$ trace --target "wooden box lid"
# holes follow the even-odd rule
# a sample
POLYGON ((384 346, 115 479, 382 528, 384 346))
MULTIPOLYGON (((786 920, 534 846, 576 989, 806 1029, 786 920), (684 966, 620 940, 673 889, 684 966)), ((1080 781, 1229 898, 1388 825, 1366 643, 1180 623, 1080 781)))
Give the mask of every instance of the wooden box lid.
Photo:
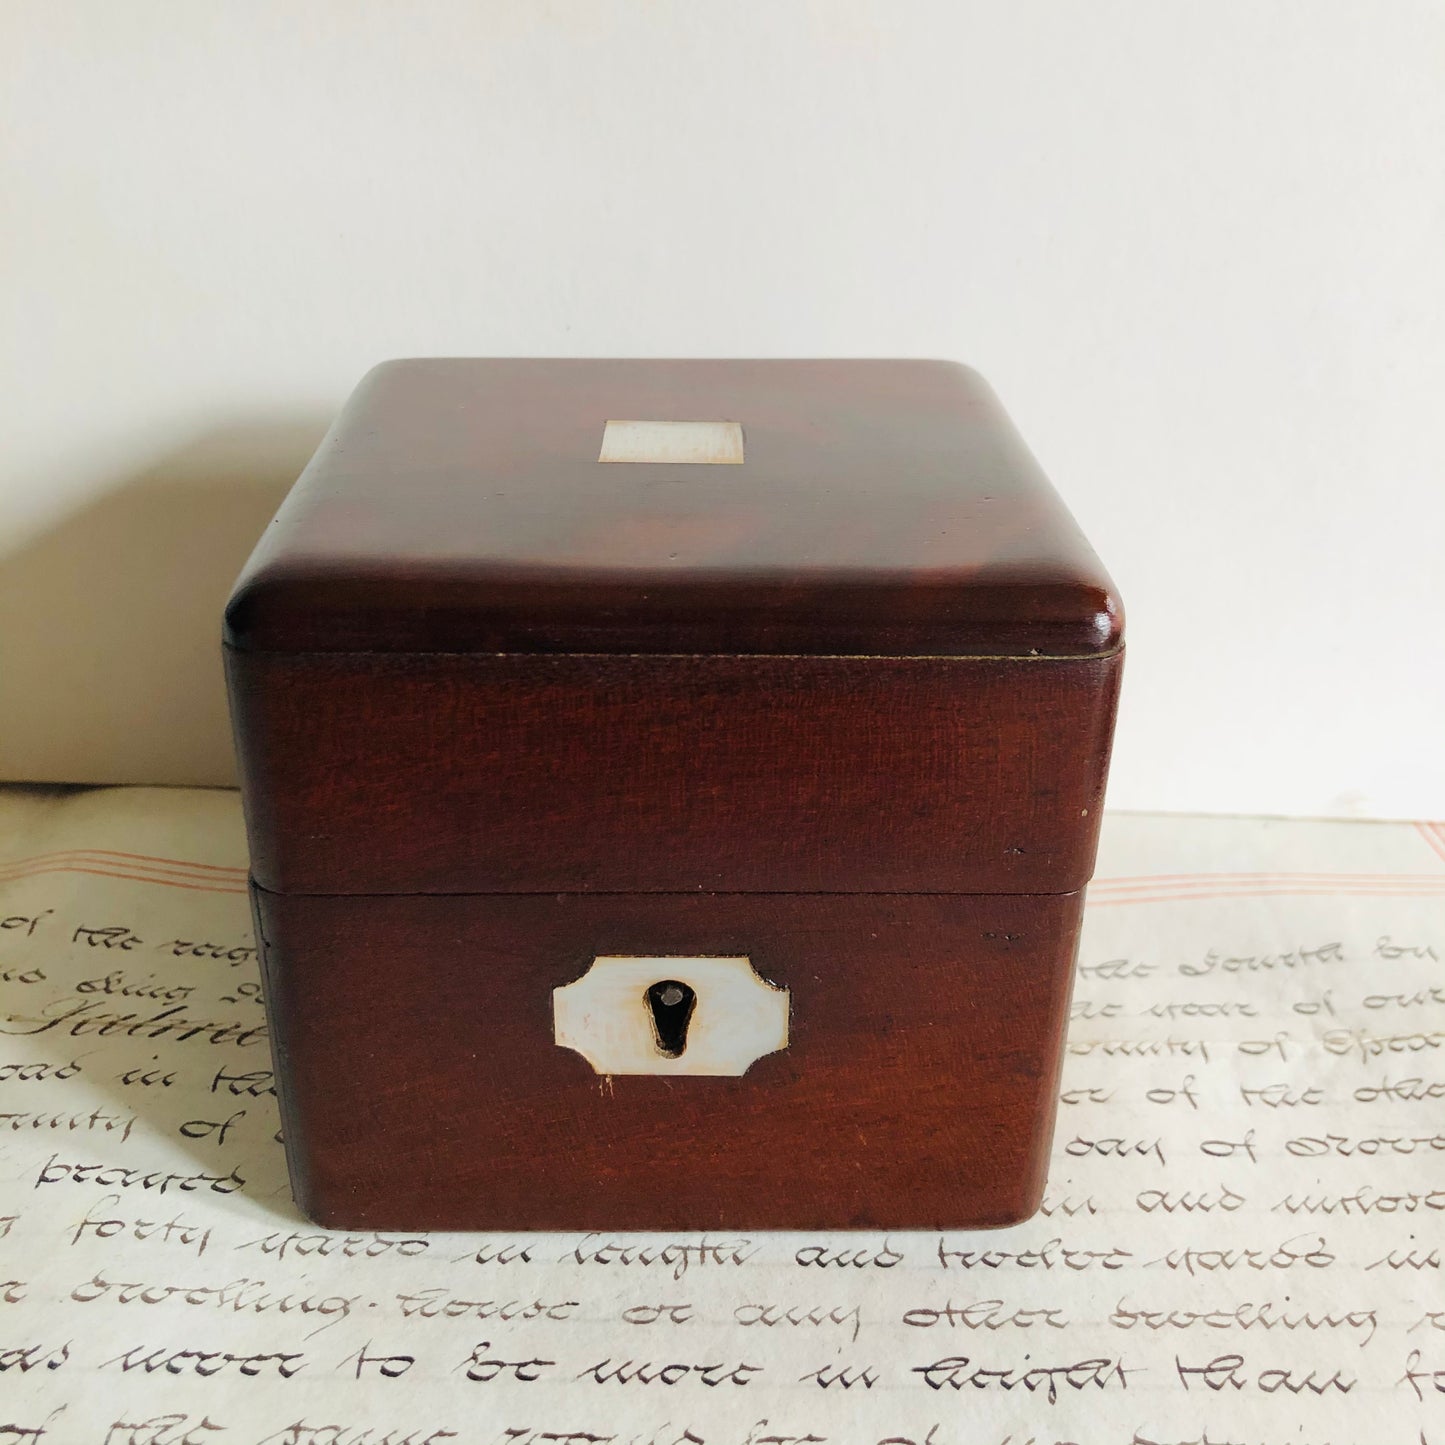
POLYGON ((256 550, 226 610, 225 639, 233 648, 271 652, 623 653, 938 656, 1090 656, 1110 652, 1120 640, 1121 614, 1111 581, 980 377, 956 363, 901 360, 434 360, 385 362, 364 379, 256 550))
POLYGON ((386 363, 368 375, 291 494, 239 580, 225 617, 226 660, 256 882, 289 893, 894 892, 1068 892, 1091 873, 1122 655, 1120 610, 1109 579, 979 377, 959 365, 919 361, 738 361, 423 360, 386 363))

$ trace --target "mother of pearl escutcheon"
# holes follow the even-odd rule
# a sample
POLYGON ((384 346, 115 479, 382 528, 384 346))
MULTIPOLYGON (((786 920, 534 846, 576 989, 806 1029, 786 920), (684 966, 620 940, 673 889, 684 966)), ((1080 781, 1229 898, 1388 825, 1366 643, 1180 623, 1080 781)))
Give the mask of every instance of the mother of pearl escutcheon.
POLYGON ((789 993, 758 976, 747 957, 658 957, 598 956, 579 979, 553 991, 555 1043, 578 1052, 602 1075, 742 1075, 759 1057, 788 1047, 789 993), (665 1040, 659 1026, 659 1004, 676 1007, 691 992, 690 1009, 682 1021, 681 1035, 665 1040))

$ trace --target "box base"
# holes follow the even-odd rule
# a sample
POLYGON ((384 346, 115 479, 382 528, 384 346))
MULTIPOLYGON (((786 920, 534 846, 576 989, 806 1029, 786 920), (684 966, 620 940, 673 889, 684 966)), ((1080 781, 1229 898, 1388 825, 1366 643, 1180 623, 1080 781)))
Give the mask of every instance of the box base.
POLYGON ((1020 1222, 1038 1207, 1045 1179, 1082 895, 814 894, 663 894, 298 896, 272 893, 252 885, 289 1167, 298 1206, 321 1226, 338 1229, 644 1231, 985 1228, 1020 1222), (599 954, 645 956, 747 956, 760 976, 790 991, 789 1043, 736 1077, 604 1076, 554 1038, 553 990, 580 977, 599 954))

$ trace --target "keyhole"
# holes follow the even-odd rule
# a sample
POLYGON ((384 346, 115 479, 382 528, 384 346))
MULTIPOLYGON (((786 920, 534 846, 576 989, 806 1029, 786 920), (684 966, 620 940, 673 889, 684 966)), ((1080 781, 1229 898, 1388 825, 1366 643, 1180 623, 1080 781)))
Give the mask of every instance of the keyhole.
POLYGON ((646 999, 651 1014, 657 1047, 665 1057, 679 1058, 685 1050, 687 1032, 696 1004, 696 992, 686 984, 675 980, 665 980, 652 984, 646 991, 646 999))

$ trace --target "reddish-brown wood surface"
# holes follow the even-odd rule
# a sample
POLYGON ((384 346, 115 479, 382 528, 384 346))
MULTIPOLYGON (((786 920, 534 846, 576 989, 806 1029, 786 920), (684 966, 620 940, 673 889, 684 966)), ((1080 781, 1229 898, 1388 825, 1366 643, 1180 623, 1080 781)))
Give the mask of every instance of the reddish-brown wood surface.
POLYGON ((342 1228, 644 1230, 984 1227, 1016 1222, 1036 1208, 1044 1182, 1080 897, 646 895, 298 898, 255 892, 289 1160, 300 1206, 320 1224, 342 1228), (749 955, 758 973, 791 991, 791 1043, 738 1078, 599 1077, 579 1055, 552 1042, 551 990, 580 976, 596 953, 749 955))
POLYGON ((1069 660, 590 657, 318 654, 297 658, 230 652, 228 658, 255 877, 268 889, 308 893, 564 891, 1072 892, 1091 875, 1121 655, 1069 660))
POLYGON ((1030 1213, 1042 1190, 1082 888, 1092 869, 1122 658, 1122 615, 1109 579, 979 377, 950 363, 893 361, 457 361, 392 362, 368 376, 258 547, 226 610, 226 658, 255 878, 253 886, 289 1158, 301 1207, 332 1227, 477 1229, 956 1228, 1010 1223, 1030 1213), (742 955, 791 994, 791 1042, 740 1077, 602 1077, 552 1038, 551 993, 604 955, 742 955), (746 456, 740 466, 597 461, 607 420, 741 422, 746 456))
POLYGON ((958 364, 923 361, 443 360, 392 361, 365 379, 258 547, 227 612, 227 640, 243 649, 516 652, 810 653, 903 655, 1096 655, 1116 645, 1122 620, 1110 579, 981 378, 958 364), (740 421, 747 441, 744 465, 598 464, 607 419, 740 421))

